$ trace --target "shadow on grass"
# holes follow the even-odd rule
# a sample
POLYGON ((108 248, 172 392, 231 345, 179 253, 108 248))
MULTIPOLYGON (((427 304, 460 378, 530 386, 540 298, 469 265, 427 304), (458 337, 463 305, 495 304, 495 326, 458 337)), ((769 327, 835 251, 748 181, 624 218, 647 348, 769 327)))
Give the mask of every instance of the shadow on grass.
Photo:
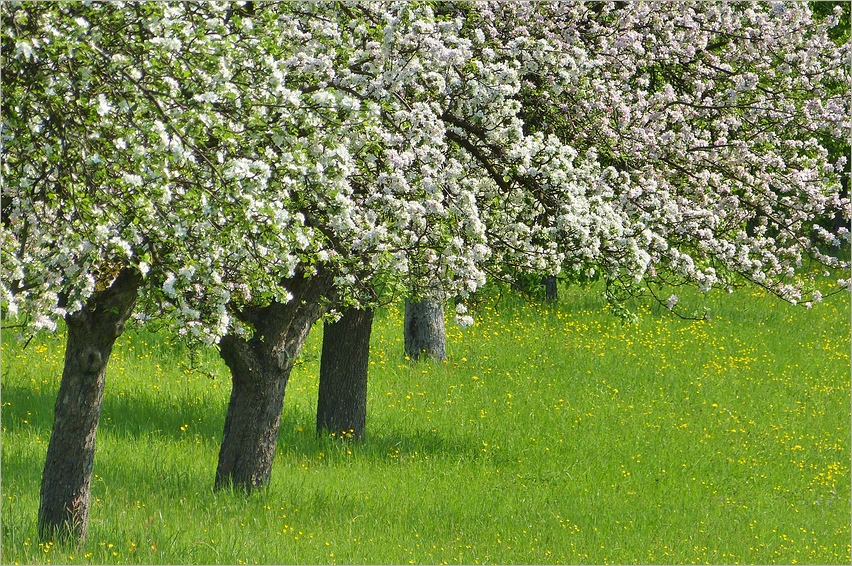
MULTIPOLYGON (((192 422, 195 432, 207 437, 221 435, 224 421, 225 407, 217 408, 201 404, 180 404, 170 401, 155 405, 132 394, 112 395, 107 389, 102 404, 99 426, 99 435, 106 433, 132 437, 156 434, 177 440, 185 436, 180 427, 192 422)), ((26 429, 49 439, 53 422, 53 412, 57 391, 52 388, 33 389, 27 386, 10 385, 3 386, 2 393, 4 405, 2 417, 5 433, 18 433, 26 429)))
MULTIPOLYGON (((127 486, 137 496, 164 491, 177 493, 209 491, 212 486, 227 405, 197 404, 153 403, 147 398, 126 391, 121 397, 106 392, 102 407, 94 472, 107 478, 109 483, 127 486)), ((405 430, 369 428, 363 440, 351 441, 316 435, 314 429, 303 426, 310 417, 303 412, 287 407, 285 399, 276 454, 279 465, 307 461, 314 467, 344 466, 356 462, 372 464, 404 464, 429 458, 473 459, 478 455, 476 443, 454 433, 451 437, 436 431, 411 427, 405 430)), ((16 481, 38 481, 42 473, 47 442, 50 437, 56 392, 51 388, 37 390, 27 387, 12 385, 3 387, 3 401, 10 404, 3 408, 4 441, 14 434, 20 443, 28 433, 40 439, 37 449, 16 450, 16 457, 2 461, 4 479, 16 481)), ((96 480, 93 486, 93 494, 100 489, 96 480)))
POLYGON ((278 445, 279 455, 289 458, 297 458, 301 456, 311 458, 324 457, 329 464, 344 460, 359 459, 392 461, 402 463, 423 457, 477 457, 477 444, 456 437, 450 438, 436 431, 414 428, 403 432, 397 429, 368 431, 361 440, 352 441, 326 436, 317 437, 313 431, 295 432, 279 434, 278 445))

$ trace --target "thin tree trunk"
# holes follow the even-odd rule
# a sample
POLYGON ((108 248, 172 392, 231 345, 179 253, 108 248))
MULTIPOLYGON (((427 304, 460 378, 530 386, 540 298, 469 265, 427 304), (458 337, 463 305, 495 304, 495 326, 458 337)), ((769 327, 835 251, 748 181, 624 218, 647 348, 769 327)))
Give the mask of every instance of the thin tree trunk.
POLYGON ((226 335, 220 342, 220 355, 231 370, 233 386, 227 413, 214 486, 218 490, 230 484, 248 492, 269 483, 280 423, 286 386, 293 366, 313 324, 321 314, 320 299, 330 288, 331 277, 324 275, 293 279, 289 288, 294 298, 286 304, 274 302, 265 308, 245 308, 238 315, 255 328, 254 337, 248 340, 237 335, 226 335))
POLYGON ((542 284, 545 290, 545 297, 546 301, 551 302, 556 302, 558 298, 557 283, 556 277, 552 275, 548 276, 544 276, 542 279, 542 284))
POLYGON ((325 323, 321 356, 319 388, 317 410, 317 433, 327 432, 346 438, 360 438, 364 435, 367 407, 367 387, 370 337, 374 313, 373 310, 361 310, 350 308, 343 311, 342 317, 335 323, 325 323))
POLYGON ((82 310, 66 317, 68 333, 64 367, 54 411, 54 421, 41 483, 38 522, 39 537, 43 541, 58 539, 84 541, 87 533, 96 434, 103 397, 106 367, 115 341, 123 332, 125 323, 131 315, 142 280, 137 270, 123 269, 110 287, 95 294, 82 310))
POLYGON ((404 353, 413 360, 419 359, 421 355, 437 360, 446 360, 446 334, 445 330, 443 306, 440 302, 433 300, 414 301, 406 300, 405 305, 404 330, 404 353))

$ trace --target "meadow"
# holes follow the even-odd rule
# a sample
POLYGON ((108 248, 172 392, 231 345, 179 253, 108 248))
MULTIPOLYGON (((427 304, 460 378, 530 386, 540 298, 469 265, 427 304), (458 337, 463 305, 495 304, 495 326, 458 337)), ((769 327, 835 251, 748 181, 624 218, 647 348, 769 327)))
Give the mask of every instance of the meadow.
POLYGON ((211 491, 230 386, 228 373, 214 351, 206 351, 192 368, 185 348, 169 332, 129 331, 119 339, 110 362, 98 440, 88 542, 76 549, 37 541, 36 529, 39 487, 63 357, 63 333, 38 335, 25 348, 4 332, 2 351, 2 563, 317 563, 714 563, 850 564, 850 294, 836 294, 811 310, 790 306, 756 291, 742 290, 733 295, 681 293, 681 304, 708 307, 707 320, 680 320, 656 306, 637 304, 638 322, 627 325, 609 311, 598 288, 564 287, 558 304, 530 304, 512 295, 485 301, 476 312, 476 324, 463 330, 448 322, 448 360, 444 363, 406 361, 402 346, 402 313, 396 308, 378 312, 372 336, 367 434, 359 444, 317 437, 314 430, 321 327, 316 327, 289 382, 271 486, 250 496, 211 491))

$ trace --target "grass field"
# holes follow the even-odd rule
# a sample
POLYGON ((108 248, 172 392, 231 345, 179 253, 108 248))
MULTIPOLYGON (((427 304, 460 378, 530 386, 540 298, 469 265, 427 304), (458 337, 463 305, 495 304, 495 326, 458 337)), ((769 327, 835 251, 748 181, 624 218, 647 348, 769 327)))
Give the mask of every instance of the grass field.
MULTIPOLYGON (((63 336, 38 336, 24 349, 4 333, 2 356, 2 563, 726 563, 850 563, 850 295, 838 294, 812 310, 792 307, 752 291, 702 297, 710 310, 709 321, 682 321, 655 308, 639 307, 639 323, 622 325, 594 290, 571 287, 556 306, 528 305, 512 297, 485 303, 470 329, 448 326, 450 359, 445 364, 409 363, 403 357, 400 311, 379 312, 373 332, 367 437, 355 445, 315 437, 314 425, 321 332, 315 329, 288 387, 271 487, 251 496, 211 491, 230 384, 227 372, 212 350, 202 357, 202 370, 188 370, 185 349, 166 334, 135 331, 121 336, 110 363, 97 449, 89 539, 80 549, 38 543, 35 527, 39 486, 63 356, 63 336)), ((699 297, 686 294, 680 304, 698 304, 699 297)))

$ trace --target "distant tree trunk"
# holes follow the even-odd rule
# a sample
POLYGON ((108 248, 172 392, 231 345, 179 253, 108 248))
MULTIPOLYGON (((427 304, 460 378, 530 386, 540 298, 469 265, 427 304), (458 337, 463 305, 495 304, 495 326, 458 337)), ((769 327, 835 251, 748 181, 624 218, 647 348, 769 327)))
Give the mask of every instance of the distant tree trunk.
POLYGON ((421 355, 437 360, 446 360, 446 337, 443 307, 442 303, 432 300, 415 301, 406 300, 405 305, 404 330, 404 353, 413 360, 419 359, 421 355))
POLYGON ((124 269, 107 289, 96 292, 81 311, 66 316, 67 336, 65 359, 57 400, 54 409, 54 421, 41 483, 38 522, 39 538, 43 541, 60 539, 81 542, 86 539, 96 434, 104 391, 106 367, 115 341, 123 332, 125 323, 132 313, 142 278, 136 270, 124 269))
POLYGON ((225 422, 214 486, 218 490, 230 484, 247 492, 269 483, 282 411, 285 391, 291 370, 313 324, 321 314, 319 299, 330 289, 331 277, 324 275, 294 278, 288 287, 294 298, 285 304, 275 302, 263 308, 246 307, 239 312, 240 318, 254 327, 254 336, 248 340, 230 333, 220 340, 220 355, 231 371, 233 386, 225 422))
POLYGON ((343 311, 343 315, 337 322, 325 324, 322 347, 317 412, 317 433, 327 432, 347 438, 360 438, 364 435, 367 407, 367 387, 370 337, 374 313, 373 310, 361 310, 350 308, 343 311))
POLYGON ((556 277, 551 275, 552 276, 544 276, 542 279, 542 284, 545 289, 545 297, 546 301, 550 302, 554 302, 558 300, 557 282, 556 277))
MULTIPOLYGON (((844 212, 841 210, 836 212, 833 221, 833 232, 836 234, 841 227, 849 229, 849 221, 844 216, 844 212)), ((841 191, 840 196, 843 198, 849 198, 850 192, 850 187, 849 178, 850 174, 848 171, 840 176, 841 186, 841 191)))

